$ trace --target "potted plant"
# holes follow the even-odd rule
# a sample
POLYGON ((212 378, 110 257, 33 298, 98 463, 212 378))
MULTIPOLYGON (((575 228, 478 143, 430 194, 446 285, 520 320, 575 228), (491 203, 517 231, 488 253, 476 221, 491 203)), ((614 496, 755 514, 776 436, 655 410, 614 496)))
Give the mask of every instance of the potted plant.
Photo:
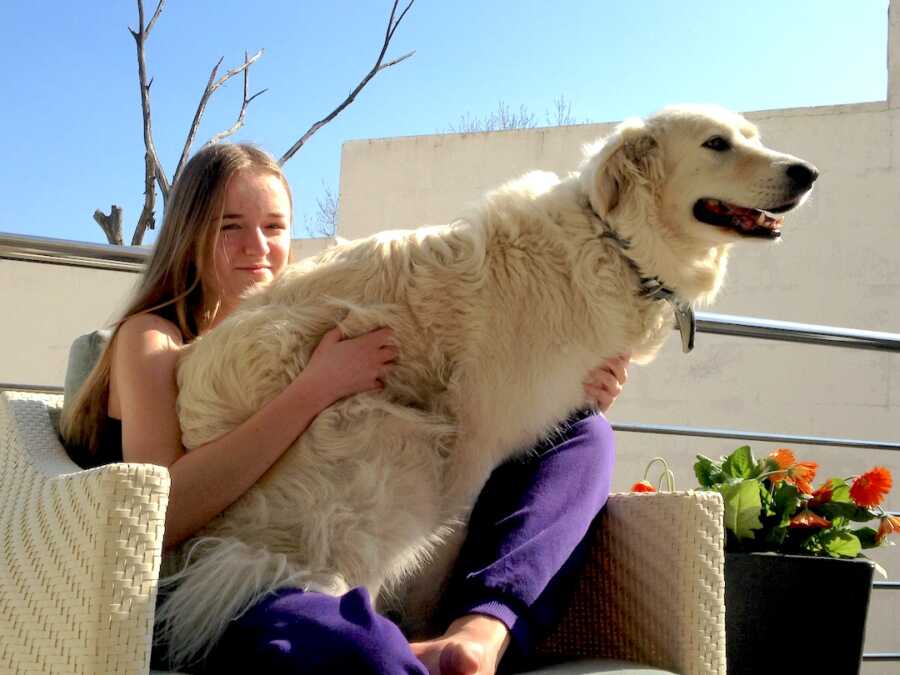
MULTIPOLYGON (((857 476, 830 478, 813 488, 818 467, 815 462, 799 462, 790 450, 781 448, 761 459, 755 458, 749 446, 741 446, 718 462, 699 454, 694 470, 701 489, 721 492, 724 501, 726 536, 726 622, 728 673, 734 675, 767 672, 806 672, 859 673, 874 565, 861 551, 888 543, 887 536, 900 531, 900 519, 885 512, 881 505, 893 485, 889 470, 880 466, 857 476)), ((637 492, 654 490, 646 479, 633 487, 637 492)))

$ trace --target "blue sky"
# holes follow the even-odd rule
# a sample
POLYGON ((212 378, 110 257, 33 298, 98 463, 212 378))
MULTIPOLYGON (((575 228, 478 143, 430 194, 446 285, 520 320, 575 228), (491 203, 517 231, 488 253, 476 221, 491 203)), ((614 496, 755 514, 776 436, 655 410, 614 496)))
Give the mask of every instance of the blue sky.
MULTIPOLYGON (((464 115, 487 116, 501 101, 515 109, 524 104, 542 124, 557 97, 567 98, 578 121, 610 122, 679 102, 715 102, 740 111, 884 100, 886 92, 887 0, 451 0, 417 0, 395 37, 389 56, 416 50, 414 58, 377 76, 348 110, 321 131, 284 166, 295 195, 295 236, 305 235, 301 224, 325 186, 338 187, 341 143, 351 139, 427 134, 446 131, 464 115)), ((135 47, 127 27, 137 25, 136 2, 103 0, 82 3, 11 0, 0 7, 0 39, 6 61, 0 75, 0 157, 0 231, 100 242, 106 241, 91 215, 115 202, 124 207, 125 234, 129 235, 143 204, 143 146, 135 47)), ((244 129, 234 138, 258 143, 279 156, 315 121, 335 108, 375 61, 390 8, 390 0, 262 0, 254 4, 229 0, 169 0, 147 44, 155 140, 162 162, 171 176, 210 69, 224 55, 223 70, 240 64, 244 50, 266 49, 261 61, 251 69, 250 90, 270 89, 250 105, 244 129)), ((241 82, 237 77, 212 97, 196 145, 233 123, 240 106, 241 82)), ((156 0, 147 0, 145 11, 152 15, 156 0)))

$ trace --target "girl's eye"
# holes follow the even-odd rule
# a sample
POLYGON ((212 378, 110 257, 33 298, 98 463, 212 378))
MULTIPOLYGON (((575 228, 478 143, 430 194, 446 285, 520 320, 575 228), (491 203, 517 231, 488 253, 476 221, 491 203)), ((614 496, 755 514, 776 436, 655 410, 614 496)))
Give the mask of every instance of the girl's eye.
POLYGON ((234 230, 240 229, 240 225, 236 223, 224 223, 221 227, 222 232, 223 231, 234 230))
POLYGON ((731 144, 724 138, 720 136, 712 136, 703 143, 702 146, 717 152, 723 152, 728 150, 731 148, 731 144))
POLYGON ((285 229, 285 225, 282 223, 278 222, 273 222, 267 226, 271 229, 285 229))

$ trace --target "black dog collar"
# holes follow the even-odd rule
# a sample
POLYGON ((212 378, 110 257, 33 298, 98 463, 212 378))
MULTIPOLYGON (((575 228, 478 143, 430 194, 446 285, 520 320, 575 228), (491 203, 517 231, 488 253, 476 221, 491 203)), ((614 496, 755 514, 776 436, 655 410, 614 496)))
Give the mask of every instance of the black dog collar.
POLYGON ((640 288, 638 294, 651 300, 664 300, 672 306, 677 325, 680 333, 683 353, 689 353, 694 348, 696 329, 696 322, 693 307, 690 303, 681 298, 658 277, 647 277, 643 276, 637 263, 629 256, 627 252, 631 245, 629 241, 623 238, 616 232, 604 220, 600 219, 605 228, 602 237, 611 239, 617 246, 625 259, 638 276, 640 280, 640 288))

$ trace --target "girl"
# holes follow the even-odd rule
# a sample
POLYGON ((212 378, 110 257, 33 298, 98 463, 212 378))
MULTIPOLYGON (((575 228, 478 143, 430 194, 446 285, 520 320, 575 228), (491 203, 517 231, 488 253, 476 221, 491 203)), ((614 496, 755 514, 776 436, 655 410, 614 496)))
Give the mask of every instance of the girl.
MULTIPOLYGON (((108 348, 64 415, 61 428, 71 455, 83 467, 118 461, 152 463, 167 467, 172 481, 163 546, 170 548, 190 537, 250 488, 325 408, 344 397, 379 388, 397 354, 387 328, 346 340, 336 328, 323 337, 308 365, 280 395, 231 432, 186 454, 181 445, 176 406, 176 364, 180 348, 214 327, 235 309, 244 290, 275 279, 289 263, 292 204, 289 186, 278 164, 264 152, 250 145, 218 144, 199 151, 186 166, 172 194, 154 251, 135 296, 116 327, 108 348)), ((535 633, 555 618, 568 570, 578 564, 579 543, 608 495, 613 455, 612 431, 603 417, 582 412, 567 422, 565 434, 543 443, 535 460, 500 466, 487 484, 473 512, 469 533, 444 611, 448 629, 439 639, 409 644, 394 623, 375 613, 368 595, 359 588, 340 598, 283 588, 232 622, 224 638, 199 668, 212 673, 242 669, 269 673, 493 674, 509 644, 523 654, 535 633)), ((618 358, 591 372, 584 390, 602 412, 611 406, 626 379, 627 358, 618 358)), ((164 661, 164 645, 154 652, 154 661, 164 661)))

